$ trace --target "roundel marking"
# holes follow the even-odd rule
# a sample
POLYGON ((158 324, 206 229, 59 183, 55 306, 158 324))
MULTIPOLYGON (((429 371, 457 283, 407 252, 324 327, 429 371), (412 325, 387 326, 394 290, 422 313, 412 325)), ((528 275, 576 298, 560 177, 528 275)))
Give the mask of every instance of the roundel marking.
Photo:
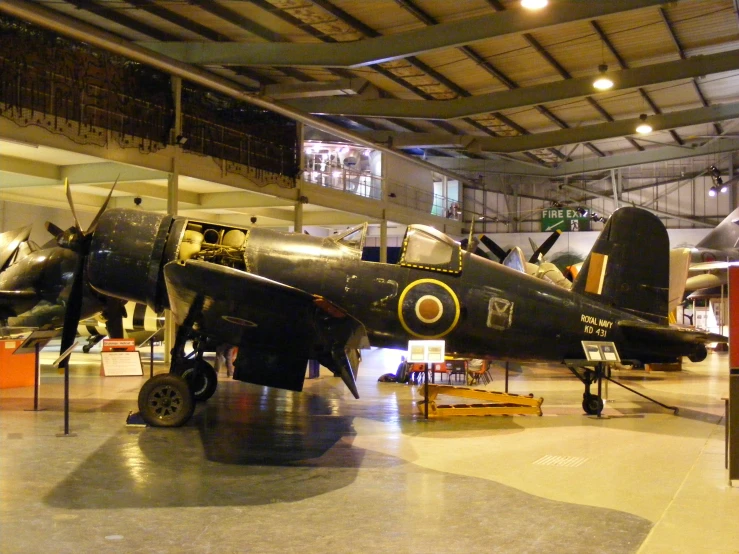
POLYGON ((446 283, 433 279, 421 279, 408 284, 400 295, 398 305, 398 317, 403 328, 412 336, 424 339, 436 339, 445 336, 455 328, 460 319, 460 306, 458 298, 455 293, 446 283))
POLYGON ((415 310, 416 315, 421 322, 431 324, 439 320, 443 314, 443 304, 436 296, 428 295, 424 295, 416 301, 415 310))
POLYGON ((226 321, 233 324, 245 327, 253 328, 259 326, 255 322, 241 318, 227 315, 223 315, 222 318, 226 321))

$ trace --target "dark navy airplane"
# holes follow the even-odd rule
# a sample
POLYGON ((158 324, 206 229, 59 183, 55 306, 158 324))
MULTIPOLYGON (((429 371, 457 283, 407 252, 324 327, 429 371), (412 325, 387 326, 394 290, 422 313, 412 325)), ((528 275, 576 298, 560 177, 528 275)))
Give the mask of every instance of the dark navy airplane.
MULTIPOLYGON (((65 315, 72 298, 72 292, 76 274, 82 259, 80 249, 71 247, 69 238, 81 234, 75 213, 75 226, 66 231, 47 221, 46 228, 55 238, 40 247, 29 239, 31 231, 31 225, 0 233, 0 326, 21 329, 36 328, 53 329, 62 327, 65 321, 65 315)), ((113 337, 123 337, 124 303, 117 299, 103 297, 81 282, 81 293, 77 293, 74 303, 79 304, 79 317, 87 318, 101 312, 105 314, 108 334, 113 337)), ((107 199, 100 213, 107 207, 107 199)), ((97 217, 89 229, 94 228, 97 217)))
MULTIPOLYGON (((233 378, 245 382, 297 391, 302 390, 307 360, 316 360, 342 378, 354 396, 358 397, 355 379, 358 364, 357 349, 368 346, 406 348, 408 339, 445 339, 447 352, 477 358, 561 362, 584 358, 582 341, 613 341, 622 359, 630 363, 673 362, 684 356, 695 362, 705 358, 707 343, 727 340, 723 336, 668 326, 669 244, 666 230, 658 218, 642 209, 625 207, 612 214, 570 291, 465 251, 458 242, 432 228, 419 225, 408 226, 397 265, 362 261, 366 224, 329 238, 224 225, 136 210, 112 210, 101 215, 94 232, 70 234, 60 241, 81 254, 81 261, 74 280, 78 293, 85 279, 101 294, 149 305, 154 311, 170 307, 179 326, 169 373, 153 376, 141 389, 138 406, 145 421, 154 426, 182 426, 194 413, 193 390, 197 399, 206 400, 216 390, 216 373, 201 355, 210 343, 228 343, 240 347, 233 378), (193 339, 196 353, 185 355, 185 344, 193 339)), ((62 351, 72 342, 80 306, 73 294, 65 325, 62 351)), ((599 413, 603 401, 588 388, 592 380, 580 377, 586 385, 583 406, 588 413, 599 413)))

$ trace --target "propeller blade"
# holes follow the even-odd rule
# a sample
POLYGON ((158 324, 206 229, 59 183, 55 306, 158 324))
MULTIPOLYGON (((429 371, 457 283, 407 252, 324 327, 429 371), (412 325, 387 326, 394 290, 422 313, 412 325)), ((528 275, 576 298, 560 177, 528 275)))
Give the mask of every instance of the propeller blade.
POLYGON ((529 260, 530 263, 537 263, 540 257, 542 257, 546 255, 558 239, 562 232, 561 230, 555 230, 540 247, 535 250, 532 256, 529 260))
POLYGON ((108 338, 124 338, 123 319, 126 314, 124 301, 108 297, 106 299, 106 306, 104 312, 106 319, 106 327, 108 338))
POLYGON ((53 236, 58 239, 65 231, 50 221, 46 221, 45 226, 46 230, 53 236))
POLYGON ((118 175, 113 185, 110 190, 108 195, 105 201, 97 213, 89 227, 87 231, 87 234, 94 232, 97 226, 99 219, 106 209, 111 197, 119 179, 120 175, 118 175))
POLYGON ((501 262, 505 259, 508 254, 508 252, 503 249, 494 241, 485 235, 480 235, 480 240, 499 260, 501 262))
POLYGON ((69 184, 68 178, 65 178, 64 187, 65 185, 65 192, 74 220, 75 224, 75 228, 80 232, 82 232, 82 230, 78 220, 73 201, 69 184))
MULTIPOLYGON (((84 268, 86 256, 81 254, 79 257, 66 307, 62 335, 60 350, 60 354, 64 353, 74 342, 76 336, 79 323, 83 299, 84 275, 84 268)), ((68 366, 69 356, 60 364, 60 368, 64 368, 68 366)))

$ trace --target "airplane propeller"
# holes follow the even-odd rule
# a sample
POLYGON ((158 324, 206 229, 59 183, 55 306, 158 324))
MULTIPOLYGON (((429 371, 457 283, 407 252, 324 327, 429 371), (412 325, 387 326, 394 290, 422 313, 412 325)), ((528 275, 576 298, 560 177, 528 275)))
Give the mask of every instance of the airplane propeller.
POLYGON ((511 250, 507 251, 502 248, 494 241, 485 235, 480 235, 480 240, 498 259, 501 263, 505 259, 510 251, 511 250))
MULTIPOLYGON (((74 205, 68 180, 65 178, 65 191, 74 220, 75 226, 63 231, 54 224, 47 223, 46 227, 57 239, 59 246, 73 250, 78 254, 78 258, 66 307, 61 342, 60 353, 64 353, 73 343, 76 336, 80 318, 83 300, 85 268, 90 248, 92 236, 102 214, 106 209, 119 178, 117 178, 110 190, 106 199, 87 230, 83 231, 79 222, 74 205)), ((68 358, 62 362, 65 367, 68 363, 68 358)))
POLYGON ((556 230, 537 248, 535 247, 533 241, 532 242, 533 255, 528 259, 529 263, 536 263, 540 262, 543 258, 549 251, 558 239, 561 234, 561 230, 556 230))

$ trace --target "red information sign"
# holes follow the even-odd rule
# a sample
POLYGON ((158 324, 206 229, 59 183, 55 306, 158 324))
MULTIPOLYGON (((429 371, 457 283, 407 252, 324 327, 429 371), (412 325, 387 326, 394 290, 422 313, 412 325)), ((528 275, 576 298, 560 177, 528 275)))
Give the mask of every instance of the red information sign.
POLYGON ((102 352, 132 352, 136 351, 135 340, 133 339, 104 339, 103 342, 102 352))
POLYGON ((730 369, 735 369, 739 368, 739 266, 732 266, 728 268, 729 282, 729 341, 730 369))

